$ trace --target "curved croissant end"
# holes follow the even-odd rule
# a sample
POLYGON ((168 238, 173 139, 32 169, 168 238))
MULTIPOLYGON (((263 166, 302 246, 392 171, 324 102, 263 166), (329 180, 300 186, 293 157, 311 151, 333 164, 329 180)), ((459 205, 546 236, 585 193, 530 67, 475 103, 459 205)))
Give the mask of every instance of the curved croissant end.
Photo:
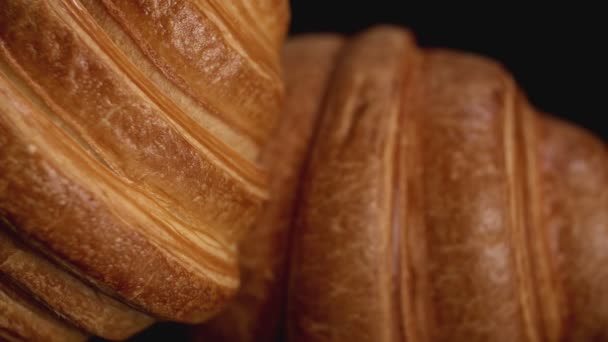
MULTIPOLYGON (((608 214, 608 159, 606 145, 580 129, 536 113, 503 68, 486 59, 452 51, 419 49, 406 31, 381 26, 342 42, 334 36, 303 37, 290 41, 285 52, 287 103, 281 124, 320 117, 309 158, 305 149, 295 148, 308 138, 278 135, 274 144, 308 162, 304 177, 288 167, 270 169, 276 188, 255 230, 242 243, 241 273, 247 275, 234 304, 194 332, 200 341, 273 341, 286 333, 287 341, 580 341, 608 339, 608 214), (315 84, 309 90, 302 84, 315 84)), ((268 165, 282 165, 285 153, 273 153, 276 159, 268 165)))
POLYGON ((266 180, 256 160, 268 139, 283 98, 278 49, 286 30, 287 6, 284 1, 239 2, 203 1, 159 1, 151 3, 134 1, 88 0, 29 1, 11 0, 2 2, 0 13, 0 252, 0 305, 8 309, 8 321, 0 320, 0 331, 8 336, 27 340, 80 339, 85 335, 65 325, 69 322, 83 331, 113 339, 123 339, 151 324, 155 318, 195 323, 206 319, 218 311, 239 285, 235 243, 252 222, 267 195, 266 180))
POLYGON ((325 97, 322 120, 304 183, 296 228, 293 233, 288 303, 289 341, 576 341, 608 338, 608 271, 604 266, 608 260, 608 160, 606 145, 581 130, 535 113, 504 70, 488 60, 457 52, 416 49, 407 33, 395 29, 380 28, 359 35, 344 47, 325 97))

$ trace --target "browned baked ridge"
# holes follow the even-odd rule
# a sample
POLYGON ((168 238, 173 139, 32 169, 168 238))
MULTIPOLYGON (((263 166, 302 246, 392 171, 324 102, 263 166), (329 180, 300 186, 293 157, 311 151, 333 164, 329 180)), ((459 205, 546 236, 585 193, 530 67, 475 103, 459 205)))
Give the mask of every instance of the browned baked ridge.
POLYGON ((84 339, 87 333, 122 340, 159 319, 195 323, 208 319, 222 307, 239 285, 236 240, 249 229, 267 196, 267 180, 257 161, 276 123, 284 93, 278 51, 285 35, 288 18, 287 2, 280 0, 222 2, 190 0, 164 1, 56 0, 10 0, 0 3, 0 284, 0 336, 5 339, 44 340, 84 339))
POLYGON ((271 175, 269 183, 269 199, 251 231, 240 244, 239 249, 242 284, 232 303, 221 313, 206 324, 196 328, 193 339, 203 341, 275 341, 284 317, 283 305, 285 293, 286 263, 289 252, 288 241, 293 215, 297 206, 297 194, 307 155, 318 120, 319 108, 334 64, 343 41, 340 37, 331 35, 301 38, 288 42, 283 51, 283 66, 285 70, 286 104, 273 139, 265 148, 262 160, 271 175))
MULTIPOLYGON (((265 208, 275 219, 261 219, 257 224, 266 226, 245 239, 241 248, 252 262, 241 261, 242 273, 250 275, 228 310, 193 333, 200 341, 275 341, 281 337, 288 341, 608 341, 608 192, 608 159, 606 145, 585 131, 535 112, 503 67, 481 57, 452 51, 419 49, 406 31, 382 26, 360 34, 341 44, 335 36, 295 37, 285 52, 287 103, 283 120, 294 114, 320 118, 303 179, 283 183, 277 192, 284 201, 265 208), (290 235, 290 246, 286 248, 284 235, 290 235), (315 86, 302 92, 302 83, 315 86)), ((273 179, 290 179, 290 166, 280 167, 285 155, 277 152, 273 179)), ((287 135, 274 143, 287 149, 295 143, 287 135)), ((296 150, 303 160, 307 152, 296 150)))

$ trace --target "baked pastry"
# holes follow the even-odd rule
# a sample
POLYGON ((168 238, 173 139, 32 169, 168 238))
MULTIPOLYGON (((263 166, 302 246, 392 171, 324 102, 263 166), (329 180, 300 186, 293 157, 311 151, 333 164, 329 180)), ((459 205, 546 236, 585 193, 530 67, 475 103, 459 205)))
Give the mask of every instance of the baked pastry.
POLYGON ((69 0, 45 1, 7 0, 0 5, 0 139, 1 295, 3 307, 25 306, 7 311, 8 319, 0 320, 0 330, 12 339, 49 340, 50 331, 70 333, 55 340, 85 337, 66 325, 71 323, 82 331, 113 339, 123 339, 158 319, 197 323, 217 313, 239 285, 236 242, 250 227, 267 195, 265 173, 258 165, 259 153, 270 137, 282 102, 283 92, 278 51, 285 34, 288 15, 286 1, 156 1, 69 0))
POLYGON ((3 340, 79 341, 91 334, 122 340, 159 319, 198 324, 217 314, 237 290, 239 266, 245 282, 228 308, 194 333, 200 338, 233 341, 287 340, 292 341, 571 341, 608 339, 608 230, 608 164, 606 145, 584 131, 541 114, 531 107, 503 68, 486 59, 453 51, 419 49, 406 31, 389 27, 374 28, 345 42, 337 36, 299 38, 285 48, 288 102, 280 117, 283 88, 278 52, 283 40, 288 16, 286 1, 221 1, 6 0, 0 5, 0 336, 3 340))
MULTIPOLYGON (((341 46, 333 67, 322 64, 330 75, 308 93, 288 92, 288 111, 311 105, 310 93, 318 95, 320 121, 297 197, 297 208, 290 231, 288 257, 280 247, 273 261, 265 247, 251 259, 267 261, 253 264, 241 263, 244 274, 276 274, 277 260, 286 259, 287 285, 279 276, 272 285, 246 281, 236 301, 228 311, 236 331, 224 336, 224 341, 399 341, 608 341, 608 243, 608 152, 604 143, 583 130, 535 111, 504 69, 488 59, 460 52, 418 48, 410 34, 395 27, 379 27, 350 38, 341 46), (275 310, 286 313, 280 317, 281 325, 259 339, 255 334, 266 318, 276 322, 275 310), (272 302, 273 294, 262 289, 283 287, 283 303, 272 302), (242 310, 254 303, 269 303, 265 310, 242 310)), ((323 36, 292 41, 299 51, 325 51, 323 36)), ((196 328, 201 341, 223 319, 221 314, 204 328, 196 328)), ((308 64, 289 63, 292 57, 287 55, 287 75, 300 73, 308 64)), ((276 244, 271 234, 265 242, 260 235, 243 242, 263 246, 276 244)), ((287 90, 299 83, 288 79, 287 90)))
POLYGON ((325 97, 323 118, 304 183, 297 225, 293 233, 288 306, 289 341, 575 341, 608 339, 608 272, 604 266, 608 259, 608 164, 606 145, 580 129, 537 114, 501 67, 481 57, 447 51, 417 49, 408 33, 394 29, 379 28, 362 34, 346 44, 325 97))
POLYGON ((300 182, 314 132, 317 125, 323 96, 343 39, 334 35, 312 35, 292 40, 287 43, 283 51, 283 68, 285 72, 286 104, 273 137, 262 153, 262 161, 270 175, 269 186, 269 199, 251 231, 241 242, 239 248, 239 259, 242 281, 239 291, 228 307, 218 315, 206 323, 194 329, 193 338, 197 341, 274 341, 284 321, 285 314, 284 309, 287 258, 289 254, 289 235, 297 202, 300 182))

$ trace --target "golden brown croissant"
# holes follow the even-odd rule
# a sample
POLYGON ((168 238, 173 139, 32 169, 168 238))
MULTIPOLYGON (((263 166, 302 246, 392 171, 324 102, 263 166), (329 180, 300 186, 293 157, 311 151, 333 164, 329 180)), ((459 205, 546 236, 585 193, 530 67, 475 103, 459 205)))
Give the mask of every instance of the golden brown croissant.
MULTIPOLYGON (((483 58, 458 52, 418 49, 407 31, 384 27, 367 31, 341 44, 338 38, 320 36, 294 39, 285 52, 287 103, 284 116, 321 117, 300 191, 293 178, 295 162, 282 170, 283 153, 277 153, 274 168, 276 203, 267 205, 268 215, 241 245, 243 274, 249 275, 235 301, 226 311, 194 332, 201 341, 274 341, 282 336, 288 341, 608 341, 608 193, 608 158, 605 144, 580 129, 537 113, 527 102, 507 73, 498 65, 483 58), (283 245, 293 207, 298 204, 288 247, 283 245)), ((286 150, 293 141, 283 131, 276 136, 286 150)))
POLYGON ((281 304, 284 300, 286 258, 288 254, 288 235, 296 206, 297 194, 303 168, 319 113, 319 108, 334 62, 343 40, 336 36, 328 36, 301 38, 288 42, 284 49, 283 58, 283 66, 286 81, 286 104, 272 139, 262 153, 262 160, 271 176, 269 183, 269 200, 263 208, 263 213, 257 220, 254 227, 240 245, 239 252, 242 279, 241 287, 232 303, 220 314, 208 323, 197 328, 194 337, 203 341, 274 341, 284 313, 281 304))
POLYGON ((285 33, 288 16, 285 0, 225 1, 10 0, 0 3, 0 337, 11 340, 67 341, 84 339, 86 332, 112 339, 123 339, 160 319, 197 323, 217 312, 239 285, 235 242, 250 226, 267 195, 265 175, 256 161, 275 124, 283 94, 278 52, 285 33))

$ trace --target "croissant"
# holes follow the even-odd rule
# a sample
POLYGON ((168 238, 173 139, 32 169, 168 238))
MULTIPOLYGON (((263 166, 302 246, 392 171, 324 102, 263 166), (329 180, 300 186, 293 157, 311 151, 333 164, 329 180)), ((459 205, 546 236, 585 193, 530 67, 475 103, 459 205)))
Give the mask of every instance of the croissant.
POLYGON ((239 285, 236 242, 250 227, 267 196, 267 181, 258 159, 276 124, 284 93, 278 52, 284 38, 288 19, 287 2, 278 0, 248 1, 224 1, 7 0, 0 7, 0 340, 59 341, 84 340, 89 333, 110 339, 124 339, 160 319, 191 323, 204 321, 220 310, 239 285))
POLYGON ((312 36, 288 41, 283 51, 283 65, 286 88, 286 102, 272 139, 263 150, 261 160, 270 174, 269 187, 269 198, 250 232, 240 243, 239 258, 242 284, 234 299, 222 312, 207 323, 194 329, 194 339, 202 341, 275 341, 283 314, 282 305, 285 294, 285 283, 289 232, 296 205, 298 188, 309 148, 319 117, 318 109, 342 41, 340 37, 332 35, 317 37, 312 36))
POLYGON ((392 27, 377 27, 347 40, 334 36, 309 36, 292 40, 284 51, 287 101, 282 120, 308 121, 289 133, 286 122, 274 141, 284 152, 272 154, 271 199, 253 231, 241 242, 241 269, 245 279, 235 299, 222 314, 192 331, 199 341, 608 341, 608 189, 608 156, 605 144, 585 131, 534 110, 504 68, 485 58, 454 51, 418 48, 408 32, 392 27), (300 148, 313 135, 310 152, 300 148))

